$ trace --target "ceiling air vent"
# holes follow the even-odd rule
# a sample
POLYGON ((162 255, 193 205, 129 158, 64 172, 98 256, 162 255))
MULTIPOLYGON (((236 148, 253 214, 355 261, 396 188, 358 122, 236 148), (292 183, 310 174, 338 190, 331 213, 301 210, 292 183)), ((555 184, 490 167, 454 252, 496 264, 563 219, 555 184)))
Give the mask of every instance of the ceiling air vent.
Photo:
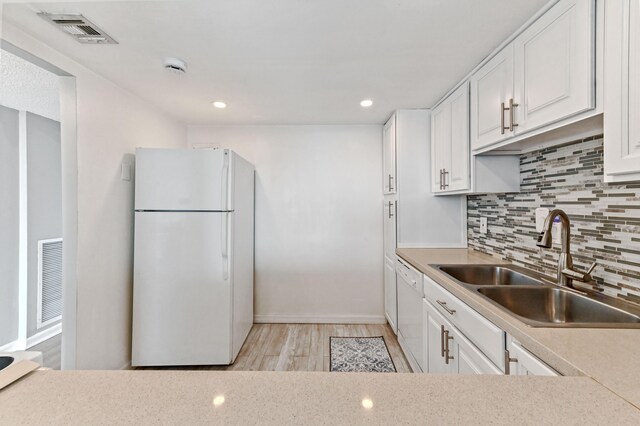
POLYGON ((40 13, 38 15, 51 23, 81 43, 88 44, 118 44, 116 41, 83 16, 80 14, 62 14, 40 13))

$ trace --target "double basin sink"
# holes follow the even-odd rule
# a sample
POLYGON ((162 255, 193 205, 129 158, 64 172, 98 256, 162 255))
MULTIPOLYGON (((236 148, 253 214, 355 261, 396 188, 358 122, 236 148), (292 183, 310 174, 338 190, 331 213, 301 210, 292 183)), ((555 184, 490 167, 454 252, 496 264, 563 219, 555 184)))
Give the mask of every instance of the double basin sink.
POLYGON ((514 265, 433 265, 466 289, 476 292, 498 307, 514 315, 527 325, 535 327, 559 327, 572 328, 579 327, 602 328, 640 328, 640 309, 629 303, 598 293, 584 292, 558 286, 547 277, 514 265))

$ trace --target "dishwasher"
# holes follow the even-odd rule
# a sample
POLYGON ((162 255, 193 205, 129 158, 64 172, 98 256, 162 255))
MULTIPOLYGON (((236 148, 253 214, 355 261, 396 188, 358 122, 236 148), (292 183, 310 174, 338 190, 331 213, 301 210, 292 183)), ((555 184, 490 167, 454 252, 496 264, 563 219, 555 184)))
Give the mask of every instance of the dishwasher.
POLYGON ((396 258, 397 289, 398 305, 398 340, 414 372, 422 372, 424 369, 424 345, 422 308, 423 290, 423 285, 422 274, 400 258, 396 258))

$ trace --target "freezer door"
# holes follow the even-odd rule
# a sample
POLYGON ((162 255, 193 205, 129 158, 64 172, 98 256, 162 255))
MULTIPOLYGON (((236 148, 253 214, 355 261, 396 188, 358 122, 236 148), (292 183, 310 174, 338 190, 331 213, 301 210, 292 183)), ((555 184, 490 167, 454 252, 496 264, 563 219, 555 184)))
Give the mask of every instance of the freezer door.
POLYGON ((232 210, 230 193, 229 189, 231 184, 230 179, 231 153, 227 150, 150 149, 137 149, 136 154, 135 209, 153 211, 221 211, 232 210))
POLYGON ((135 225, 132 365, 140 366, 230 364, 231 358, 232 302, 232 282, 229 253, 230 241, 228 229, 231 213, 173 212, 135 212, 135 225))

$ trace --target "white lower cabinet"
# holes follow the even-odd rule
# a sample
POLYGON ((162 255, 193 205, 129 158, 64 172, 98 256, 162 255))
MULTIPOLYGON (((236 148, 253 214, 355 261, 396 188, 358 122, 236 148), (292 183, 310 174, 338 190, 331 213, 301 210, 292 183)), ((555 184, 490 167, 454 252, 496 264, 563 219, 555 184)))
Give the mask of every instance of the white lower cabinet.
POLYGON ((557 372, 543 362, 524 348, 515 340, 511 336, 507 336, 507 341, 506 358, 508 358, 507 369, 506 373, 511 375, 530 376, 560 376, 557 372))
POLYGON ((385 315, 391 328, 396 335, 397 333, 397 285, 395 267, 393 262, 389 262, 385 256, 384 263, 384 301, 385 315))
POLYGON ((431 374, 494 374, 498 375, 503 373, 479 349, 445 318, 438 311, 432 304, 423 298, 423 315, 425 335, 425 362, 425 371, 431 374))

